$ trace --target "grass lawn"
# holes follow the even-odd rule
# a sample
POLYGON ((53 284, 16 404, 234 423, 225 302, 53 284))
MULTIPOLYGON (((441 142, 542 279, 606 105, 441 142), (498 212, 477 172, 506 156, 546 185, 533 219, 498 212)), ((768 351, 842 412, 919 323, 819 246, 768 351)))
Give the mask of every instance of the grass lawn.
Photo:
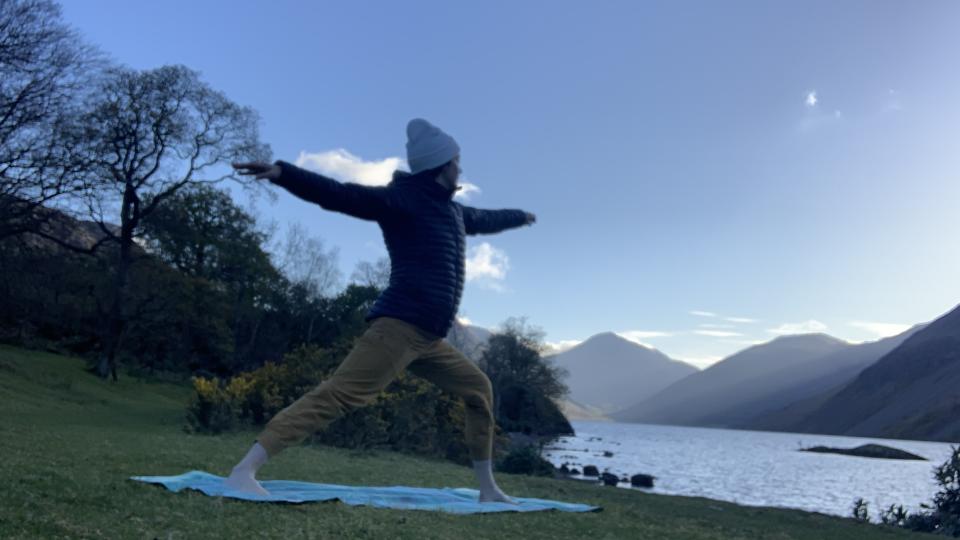
MULTIPOLYGON (((167 383, 139 381, 123 374, 119 383, 104 382, 82 371, 82 360, 0 345, 0 477, 5 487, 0 493, 0 538, 337 538, 449 539, 453 538, 728 539, 867 539, 906 538, 917 534, 803 511, 747 507, 701 498, 658 495, 569 481, 497 474, 498 483, 509 494, 603 506, 602 513, 533 512, 458 516, 439 512, 390 510, 351 506, 338 502, 291 504, 258 503, 210 497, 188 490, 175 494, 161 487, 128 480, 133 475, 173 475, 196 469, 224 476, 249 447, 256 433, 249 431, 220 436, 189 435, 182 431, 184 410, 191 388, 167 383)), ((387 452, 361 453, 330 447, 300 447, 289 449, 261 469, 260 478, 360 485, 392 485, 475 488, 472 470, 451 463, 387 452)))

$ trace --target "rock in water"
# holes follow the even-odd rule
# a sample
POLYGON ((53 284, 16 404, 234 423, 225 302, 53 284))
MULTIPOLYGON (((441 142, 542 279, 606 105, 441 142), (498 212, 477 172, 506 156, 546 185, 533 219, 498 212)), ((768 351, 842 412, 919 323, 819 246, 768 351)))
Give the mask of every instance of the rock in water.
POLYGON ((817 446, 800 450, 803 451, 821 453, 833 453, 860 457, 907 460, 921 460, 926 461, 926 458, 898 449, 876 444, 867 444, 852 449, 836 448, 821 446, 817 446))
POLYGON ((643 487, 650 488, 654 487, 654 481, 655 477, 651 475, 643 474, 634 474, 630 479, 631 485, 634 487, 643 487))

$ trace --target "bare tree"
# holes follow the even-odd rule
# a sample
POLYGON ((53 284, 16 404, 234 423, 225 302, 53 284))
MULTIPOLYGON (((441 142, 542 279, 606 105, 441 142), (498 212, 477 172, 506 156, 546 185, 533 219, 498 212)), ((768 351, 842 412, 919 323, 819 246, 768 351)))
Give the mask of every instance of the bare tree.
POLYGON ((274 256, 276 266, 292 285, 291 294, 298 297, 296 302, 304 308, 307 321, 305 338, 308 343, 312 341, 316 323, 322 312, 322 299, 332 294, 340 286, 341 276, 338 263, 339 250, 335 248, 325 249, 323 241, 318 237, 311 237, 303 226, 298 223, 291 223, 288 228, 286 237, 271 250, 274 256))
POLYGON ((115 356, 121 340, 125 321, 124 294, 134 258, 134 240, 142 236, 142 221, 176 192, 188 185, 214 184, 231 179, 250 189, 267 189, 252 179, 235 176, 228 165, 230 161, 269 160, 269 147, 259 142, 257 113, 251 109, 239 106, 200 80, 196 72, 183 66, 165 66, 154 70, 139 71, 123 68, 110 68, 94 93, 70 119, 59 124, 57 135, 62 144, 79 157, 82 164, 74 173, 85 188, 77 198, 84 214, 98 225, 103 235, 99 242, 85 249, 62 240, 59 236, 41 228, 35 233, 75 252, 93 254, 106 242, 117 246, 115 278, 98 371, 103 378, 110 372, 116 381, 115 356), (111 219, 120 223, 117 230, 109 226, 111 219))
POLYGON ((372 263, 367 261, 362 261, 357 264, 351 276, 351 281, 362 285, 374 287, 381 290, 385 289, 389 285, 390 273, 390 260, 386 257, 382 257, 372 263))
POLYGON ((311 236, 300 223, 291 223, 288 227, 286 238, 272 250, 275 254, 275 264, 291 283, 302 284, 304 288, 314 299, 330 295, 340 285, 341 275, 338 265, 339 250, 335 247, 326 250, 322 238, 311 236))
POLYGON ((50 0, 0 0, 0 239, 18 235, 34 229, 55 214, 38 212, 39 207, 62 195, 84 189, 73 174, 80 164, 71 147, 63 145, 55 135, 56 127, 76 104, 104 63, 101 54, 80 40, 77 34, 63 22, 59 6, 50 0))

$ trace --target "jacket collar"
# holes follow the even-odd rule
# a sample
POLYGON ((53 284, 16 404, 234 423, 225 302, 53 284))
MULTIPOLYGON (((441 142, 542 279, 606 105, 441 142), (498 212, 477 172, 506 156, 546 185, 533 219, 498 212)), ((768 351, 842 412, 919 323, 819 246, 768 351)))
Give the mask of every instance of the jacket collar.
POLYGON ((412 174, 401 170, 396 170, 393 174, 393 178, 391 183, 399 187, 412 187, 420 190, 426 193, 433 198, 447 201, 451 200, 456 192, 445 189, 441 184, 431 179, 426 179, 419 175, 412 174))

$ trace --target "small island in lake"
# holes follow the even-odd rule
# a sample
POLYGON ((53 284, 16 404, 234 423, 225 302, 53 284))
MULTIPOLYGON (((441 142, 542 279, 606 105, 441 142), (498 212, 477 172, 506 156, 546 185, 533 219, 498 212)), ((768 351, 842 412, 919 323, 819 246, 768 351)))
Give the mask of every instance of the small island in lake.
POLYGON ((926 461, 926 458, 898 449, 876 444, 867 444, 852 449, 836 448, 821 446, 801 449, 801 451, 824 453, 834 453, 859 457, 893 459, 910 460, 921 460, 926 461))

